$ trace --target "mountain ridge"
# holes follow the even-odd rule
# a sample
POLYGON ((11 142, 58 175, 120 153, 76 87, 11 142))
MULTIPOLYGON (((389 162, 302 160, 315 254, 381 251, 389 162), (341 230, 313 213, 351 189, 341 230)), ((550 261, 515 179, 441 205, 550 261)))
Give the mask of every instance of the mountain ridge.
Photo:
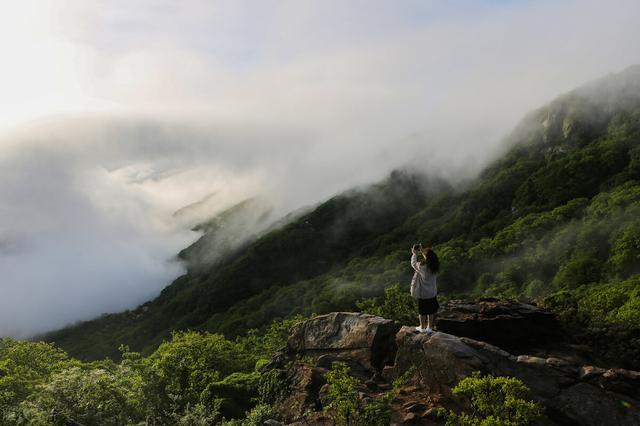
MULTIPOLYGON (((594 282, 614 286, 635 278, 633 263, 636 248, 622 249, 625 232, 633 239, 638 225, 635 212, 640 209, 639 187, 640 173, 640 66, 631 67, 620 73, 608 75, 565 94, 526 115, 506 139, 512 147, 486 168, 477 179, 455 188, 442 181, 400 171, 394 172, 383 182, 335 196, 287 224, 243 245, 215 268, 186 273, 164 289, 157 298, 132 311, 106 316, 46 335, 74 356, 84 358, 117 357, 116 348, 124 342, 136 350, 149 351, 173 330, 193 328, 238 335, 250 328, 260 328, 276 318, 352 308, 357 300, 382 294, 383 289, 394 283, 407 283, 411 274, 405 260, 407 247, 418 241, 435 246, 445 266, 441 275, 445 293, 537 298, 548 297, 560 291, 592 291, 594 282), (606 199, 628 200, 615 206, 606 199), (606 212, 599 216, 598 208, 606 212)), ((557 298, 550 302, 559 309, 567 308, 557 298)))

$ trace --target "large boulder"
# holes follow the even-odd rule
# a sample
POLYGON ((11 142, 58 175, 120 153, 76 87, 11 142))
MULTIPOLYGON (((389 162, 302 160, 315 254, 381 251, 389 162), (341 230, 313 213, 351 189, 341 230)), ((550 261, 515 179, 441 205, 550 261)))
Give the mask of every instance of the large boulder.
POLYGON ((533 346, 554 337, 558 326, 556 318, 552 313, 534 305, 508 300, 502 300, 491 298, 485 298, 477 301, 469 302, 454 300, 445 303, 436 317, 437 327, 441 331, 458 336, 462 336, 487 342, 515 352, 521 352, 525 353, 533 346))
POLYGON ((398 348, 394 367, 385 369, 385 376, 396 376, 415 366, 417 375, 424 386, 438 392, 451 388, 474 371, 478 371, 498 376, 508 376, 520 378, 532 391, 532 397, 544 405, 549 419, 554 423, 607 426, 640 425, 640 373, 621 369, 603 369, 591 366, 577 366, 556 358, 544 358, 529 356, 515 356, 497 347, 465 337, 459 337, 439 332, 429 335, 418 333, 413 327, 402 327, 396 338, 398 348))
POLYGON ((297 324, 292 328, 287 345, 288 352, 298 355, 314 357, 318 359, 348 359, 355 362, 365 369, 374 372, 380 372, 385 365, 393 362, 396 348, 395 337, 397 328, 393 321, 368 314, 345 312, 336 312, 319 316, 297 324))

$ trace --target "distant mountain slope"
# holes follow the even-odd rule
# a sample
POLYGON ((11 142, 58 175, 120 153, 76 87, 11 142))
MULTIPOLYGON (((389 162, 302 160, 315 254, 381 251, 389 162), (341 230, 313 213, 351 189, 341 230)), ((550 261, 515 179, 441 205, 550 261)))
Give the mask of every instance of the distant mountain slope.
MULTIPOLYGON (((116 347, 123 342, 135 349, 152 349, 173 329, 202 328, 231 335, 243 333, 249 327, 260 327, 274 318, 299 313, 320 313, 338 309, 352 309, 357 299, 381 294, 383 288, 395 282, 408 283, 407 250, 416 240, 435 246, 445 265, 440 277, 441 290, 449 294, 498 295, 517 297, 542 298, 561 290, 580 292, 585 301, 597 286, 631 286, 640 262, 640 71, 639 65, 582 86, 526 116, 505 142, 510 148, 475 180, 455 190, 442 182, 432 182, 424 177, 395 172, 384 182, 337 196, 286 225, 254 240, 213 267, 190 271, 163 290, 159 297, 130 312, 110 315, 47 335, 71 354, 82 358, 117 356, 116 347)), ((617 298, 610 309, 621 309, 634 298, 617 298)), ((635 323, 625 323, 623 312, 620 322, 633 329, 635 323)))
POLYGON ((184 261, 188 269, 193 272, 209 269, 216 265, 224 262, 226 258, 234 253, 236 249, 254 238, 269 226, 268 222, 272 207, 264 200, 256 198, 251 198, 231 206, 208 220, 195 226, 192 230, 205 233, 198 240, 180 252, 177 256, 184 261))
POLYGON ((189 270, 162 291, 158 297, 134 310, 118 314, 110 314, 46 336, 79 357, 117 356, 117 346, 123 342, 135 349, 151 348, 167 336, 169 330, 200 327, 214 315, 223 313, 235 304, 274 286, 286 286, 327 272, 343 265, 352 258, 363 253, 363 246, 396 227, 425 205, 433 194, 450 189, 446 183, 395 171, 389 178, 379 184, 352 190, 335 197, 289 223, 262 236, 213 262, 198 263, 198 257, 207 256, 202 248, 210 246, 221 223, 229 223, 229 218, 248 214, 242 203, 202 226, 209 232, 180 255, 189 260, 189 270))

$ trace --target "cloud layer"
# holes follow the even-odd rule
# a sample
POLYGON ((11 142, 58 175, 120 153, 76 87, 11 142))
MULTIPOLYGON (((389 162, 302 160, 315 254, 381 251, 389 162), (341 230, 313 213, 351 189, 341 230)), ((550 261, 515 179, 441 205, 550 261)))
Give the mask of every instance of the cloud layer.
POLYGON ((226 2, 192 1, 118 1, 76 1, 27 2, 8 7, 0 17, 0 43, 6 64, 0 86, 0 236, 0 333, 23 337, 108 312, 130 308, 154 295, 183 270, 171 257, 197 237, 186 223, 172 216, 176 210, 207 197, 205 213, 212 213, 255 194, 269 198, 274 206, 274 218, 300 206, 314 203, 349 187, 379 179, 395 167, 410 164, 454 180, 474 175, 503 149, 500 141, 527 111, 584 82, 639 62, 640 5, 635 1, 446 2, 294 1, 226 2))

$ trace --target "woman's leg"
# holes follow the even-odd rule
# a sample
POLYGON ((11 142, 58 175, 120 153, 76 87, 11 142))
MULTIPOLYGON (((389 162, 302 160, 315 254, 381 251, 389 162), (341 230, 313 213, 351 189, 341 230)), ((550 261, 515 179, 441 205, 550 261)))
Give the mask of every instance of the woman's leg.
POLYGON ((419 315, 420 325, 421 328, 426 329, 427 327, 427 315, 421 315, 423 314, 419 315))
POLYGON ((431 314, 427 316, 427 328, 432 329, 435 325, 435 315, 433 314, 431 314))

